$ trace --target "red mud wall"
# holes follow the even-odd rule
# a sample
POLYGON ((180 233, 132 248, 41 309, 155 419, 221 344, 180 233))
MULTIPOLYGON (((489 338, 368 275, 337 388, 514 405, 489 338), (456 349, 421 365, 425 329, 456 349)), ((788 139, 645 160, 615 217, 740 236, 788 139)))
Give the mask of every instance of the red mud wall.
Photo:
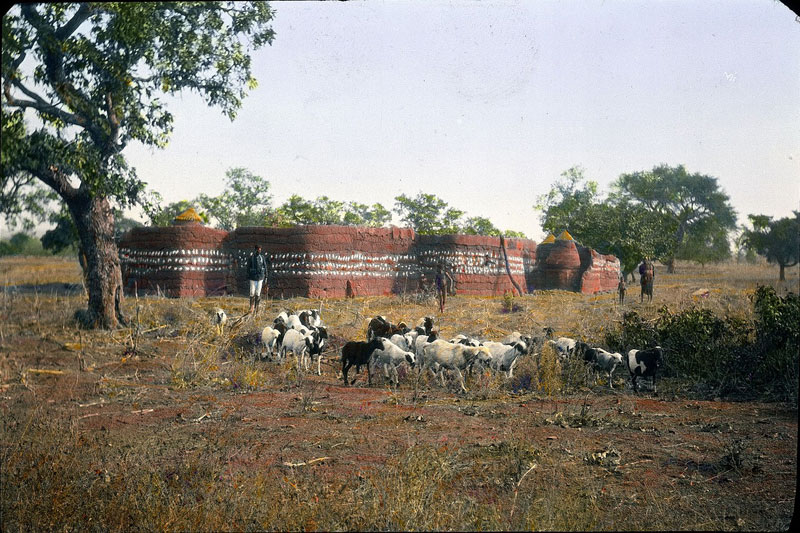
POLYGON ((228 232, 211 228, 198 224, 166 227, 138 227, 125 234, 119 244, 119 251, 125 290, 131 294, 135 288, 144 293, 161 293, 174 297, 217 295, 224 293, 230 277, 230 259, 221 249, 222 242, 228 236, 228 232))
POLYGON ((234 230, 224 245, 234 259, 239 292, 244 292, 247 286, 246 261, 256 244, 260 244, 270 260, 269 294, 273 297, 307 296, 313 298, 376 295, 390 294, 398 291, 398 277, 408 276, 416 265, 413 230, 404 228, 372 228, 341 226, 300 226, 291 228, 247 227, 234 230))
MULTIPOLYGON (((301 296, 315 298, 396 294, 415 291, 432 283, 438 265, 442 263, 455 279, 458 294, 492 296, 515 290, 507 274, 499 237, 465 235, 417 235, 409 228, 369 228, 345 226, 302 226, 287 228, 246 227, 227 232, 195 224, 162 228, 137 228, 126 234, 120 244, 124 283, 128 293, 137 288, 146 293, 161 292, 170 296, 197 296, 230 293, 247 294, 246 260, 257 243, 270 260, 269 295, 273 297, 301 296)), ((562 241, 538 246, 528 239, 506 239, 506 247, 511 275, 523 290, 562 289, 592 293, 616 289, 620 263, 612 256, 603 256, 572 241, 562 241)))
POLYGON ((582 246, 571 240, 557 240, 552 243, 538 245, 536 263, 532 277, 533 288, 539 290, 563 289, 590 294, 616 290, 620 274, 619 260, 614 255, 602 255, 592 249, 582 246))
MULTIPOLYGON (((509 279, 499 238, 473 235, 420 235, 417 239, 417 251, 420 273, 428 280, 433 280, 439 263, 445 265, 446 269, 455 279, 458 294, 479 295, 500 295, 507 291, 517 293, 509 279)), ((533 267, 536 251, 536 243, 526 239, 509 239, 505 242, 511 275, 523 291, 527 285, 527 271, 533 267)))

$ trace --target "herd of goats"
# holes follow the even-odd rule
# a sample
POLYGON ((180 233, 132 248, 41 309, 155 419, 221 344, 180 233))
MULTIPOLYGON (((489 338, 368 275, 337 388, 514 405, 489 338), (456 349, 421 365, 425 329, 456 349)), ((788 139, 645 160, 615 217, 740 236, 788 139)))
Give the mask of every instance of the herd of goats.
MULTIPOLYGON (((369 320, 365 341, 354 340, 345 343, 341 348, 342 378, 346 387, 355 383, 355 379, 348 381, 348 371, 355 366, 356 375, 364 365, 367 369, 368 383, 372 380, 371 367, 382 368, 384 375, 396 388, 399 382, 398 367, 407 364, 421 372, 429 372, 445 385, 444 370, 450 371, 457 379, 462 391, 466 391, 463 372, 471 372, 476 367, 481 370, 488 368, 511 379, 516 364, 520 357, 537 354, 548 343, 564 361, 573 358, 581 358, 596 371, 607 372, 609 387, 613 388, 613 374, 617 367, 627 366, 634 391, 638 391, 637 378, 649 378, 655 393, 657 371, 663 363, 663 351, 660 346, 644 349, 631 349, 625 357, 568 337, 553 338, 553 329, 545 327, 542 335, 536 336, 514 332, 499 341, 481 340, 462 335, 446 340, 438 338, 433 317, 422 317, 413 329, 404 323, 393 324, 381 315, 369 320)), ((314 309, 296 312, 282 312, 259 334, 260 357, 284 359, 290 352, 294 355, 297 365, 309 371, 309 363, 317 362, 317 374, 321 375, 321 362, 328 339, 327 329, 322 324, 320 313, 314 309)), ((212 319, 220 335, 228 318, 225 312, 218 307, 214 312, 212 319)))

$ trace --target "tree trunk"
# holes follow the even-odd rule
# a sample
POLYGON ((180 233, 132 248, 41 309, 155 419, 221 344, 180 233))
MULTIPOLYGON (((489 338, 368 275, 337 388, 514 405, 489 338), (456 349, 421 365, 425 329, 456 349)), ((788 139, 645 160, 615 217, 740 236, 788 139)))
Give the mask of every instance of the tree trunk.
POLYGON ((675 259, 674 255, 670 255, 670 256, 667 260, 667 272, 670 273, 674 273, 675 269, 675 259))
POLYGON ((779 281, 785 281, 785 266, 783 263, 779 263, 779 281))
POLYGON ((522 296, 524 293, 519 285, 514 279, 511 273, 506 248, 504 236, 500 235, 500 240, 501 248, 503 253, 506 271, 509 279, 517 291, 519 296, 522 296))
POLYGON ((68 205, 78 231, 82 251, 85 255, 86 267, 86 287, 88 294, 88 308, 75 314, 84 327, 112 329, 126 322, 120 308, 123 297, 121 269, 117 247, 114 238, 114 222, 112 210, 107 199, 103 197, 91 197, 86 193, 77 195, 68 205))

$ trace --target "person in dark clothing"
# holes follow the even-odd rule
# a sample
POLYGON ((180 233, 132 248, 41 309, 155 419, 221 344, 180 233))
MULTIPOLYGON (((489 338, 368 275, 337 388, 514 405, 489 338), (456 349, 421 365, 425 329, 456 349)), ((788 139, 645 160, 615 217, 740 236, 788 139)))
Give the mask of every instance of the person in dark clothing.
POLYGON ((261 294, 267 274, 267 260, 261 252, 261 245, 255 245, 254 250, 247 262, 248 277, 249 281, 250 307, 249 313, 257 313, 259 306, 261 294))
POLYGON ((437 267, 437 271, 435 277, 435 284, 439 306, 440 312, 443 312, 446 298, 446 292, 444 275, 442 266, 441 265, 437 267))
POLYGON ((644 297, 647 295, 650 303, 652 301, 654 276, 654 267, 648 256, 642 262, 639 267, 640 281, 641 289, 640 302, 643 302, 644 297))
POLYGON ((439 303, 440 312, 443 312, 446 300, 446 295, 454 286, 455 282, 449 272, 445 271, 442 265, 438 265, 435 280, 435 286, 437 294, 437 298, 439 303))
POLYGON ((626 291, 626 284, 624 275, 623 274, 620 278, 618 285, 619 300, 619 304, 624 304, 624 300, 626 291))

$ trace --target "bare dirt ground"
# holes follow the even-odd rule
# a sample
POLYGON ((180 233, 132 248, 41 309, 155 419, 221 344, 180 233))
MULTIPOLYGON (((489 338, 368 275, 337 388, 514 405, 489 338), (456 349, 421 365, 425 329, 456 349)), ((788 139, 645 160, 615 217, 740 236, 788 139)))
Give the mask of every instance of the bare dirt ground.
MULTIPOLYGON (((471 377, 467 393, 407 374, 395 392, 379 379, 368 388, 364 370, 353 387, 343 387, 336 354, 343 341, 362 338, 366 320, 378 313, 396 321, 431 314, 433 307, 388 297, 323 302, 323 317, 334 339, 321 376, 297 372, 292 362, 252 361, 252 335, 284 308, 318 307, 320 302, 301 299, 269 302, 258 318, 246 317, 217 337, 207 319, 209 309, 220 304, 234 319, 244 315, 247 298, 213 298, 182 301, 159 298, 127 299, 124 305, 132 326, 111 332, 78 331, 71 314, 85 303, 83 295, 57 285, 80 283, 76 265, 53 263, 60 274, 25 280, 39 269, 41 260, 3 261, 2 328, 0 332, 0 408, 2 412, 2 529, 174 529, 181 530, 320 529, 771 530, 788 530, 794 517, 797 476, 797 405, 731 401, 702 395, 681 383, 664 380, 656 392, 633 393, 622 372, 617 372, 614 389, 589 381, 554 392, 514 387, 499 376, 485 374, 471 377), (26 283, 43 290, 11 290, 26 283)), ((614 295, 589 296, 543 293, 514 299, 522 307, 517 313, 502 313, 502 298, 451 298, 443 315, 435 315, 445 337, 459 333, 495 338, 511 330, 532 331, 551 323, 558 332, 592 338, 620 317, 614 295)), ((746 314, 742 298, 753 274, 685 271, 661 277, 662 301, 647 306, 632 302, 626 305, 654 313, 656 305, 706 305, 687 296, 700 287, 709 287, 718 308, 746 314)), ((767 278, 775 273, 763 267, 758 275, 767 278)))

